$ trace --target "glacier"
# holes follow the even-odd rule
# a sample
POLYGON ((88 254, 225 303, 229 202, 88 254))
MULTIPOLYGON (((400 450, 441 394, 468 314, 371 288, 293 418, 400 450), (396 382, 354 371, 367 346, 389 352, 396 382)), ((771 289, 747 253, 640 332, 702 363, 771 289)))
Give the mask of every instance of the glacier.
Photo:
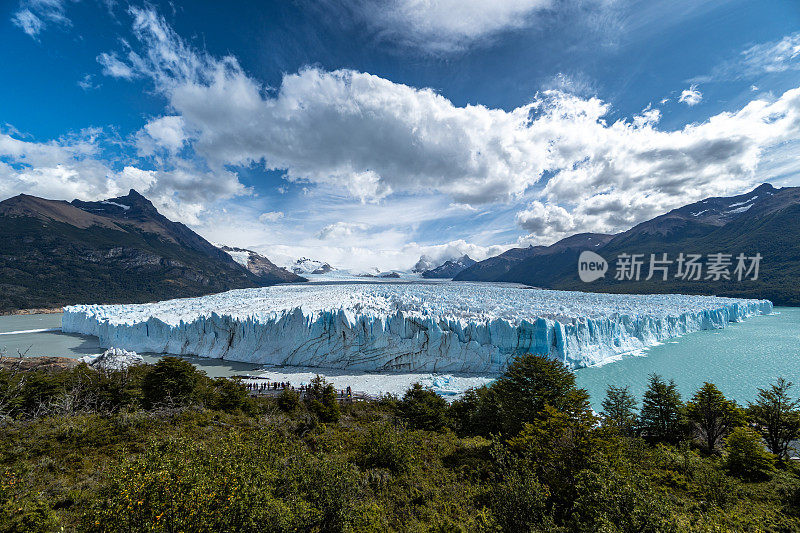
POLYGON ((515 356, 528 352, 549 356, 572 368, 596 365, 674 337, 701 330, 717 329, 754 315, 772 313, 772 303, 767 300, 734 299, 709 296, 605 294, 547 290, 468 282, 371 284, 352 283, 292 285, 237 290, 201 297, 132 305, 74 305, 63 308, 62 331, 97 336, 102 347, 117 347, 142 353, 190 355, 269 365, 362 370, 366 371, 500 373, 515 356))

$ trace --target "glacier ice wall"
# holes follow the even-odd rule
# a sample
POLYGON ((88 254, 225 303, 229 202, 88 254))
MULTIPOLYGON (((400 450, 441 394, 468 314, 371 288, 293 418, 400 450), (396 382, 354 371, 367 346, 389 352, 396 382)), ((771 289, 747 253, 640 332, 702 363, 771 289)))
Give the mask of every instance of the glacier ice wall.
POLYGON ((136 305, 78 305, 64 308, 62 331, 98 336, 102 347, 116 346, 135 351, 199 356, 265 364, 364 370, 501 373, 513 356, 529 352, 550 356, 573 368, 602 363, 617 355, 634 351, 673 337, 700 330, 717 329, 754 315, 772 312, 770 301, 677 295, 620 295, 541 290, 454 282, 435 284, 350 284, 287 286, 237 290, 204 297, 136 305))

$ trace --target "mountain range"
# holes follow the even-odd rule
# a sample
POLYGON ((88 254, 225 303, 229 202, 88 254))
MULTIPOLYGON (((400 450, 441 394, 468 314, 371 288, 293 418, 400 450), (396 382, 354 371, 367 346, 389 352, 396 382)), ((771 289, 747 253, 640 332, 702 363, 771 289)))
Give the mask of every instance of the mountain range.
POLYGON ((436 278, 443 279, 452 278, 461 272, 477 263, 466 254, 458 258, 447 261, 437 267, 426 270, 421 273, 422 277, 427 278, 436 278))
POLYGON ((582 233, 568 237, 552 245, 512 249, 498 256, 479 262, 456 275, 454 280, 516 282, 544 288, 601 292, 713 294, 722 296, 768 298, 778 305, 800 305, 800 187, 775 188, 767 183, 748 193, 730 197, 714 197, 684 206, 639 224, 628 230, 614 235, 582 233), (588 250, 596 253, 608 262, 608 271, 605 276, 590 283, 581 282, 578 275, 578 259, 581 253, 588 250), (700 255, 705 268, 700 279, 685 279, 678 276, 680 253, 700 255), (750 275, 740 280, 733 274, 740 253, 748 259, 747 266, 751 267, 753 257, 760 255, 758 279, 750 275), (728 279, 711 277, 707 267, 714 254, 724 254, 720 259, 727 264, 728 279), (631 258, 635 253, 642 261, 640 279, 617 279, 619 273, 626 270, 631 258), (658 260, 669 260, 667 280, 663 280, 662 271, 656 271, 652 279, 648 280, 651 253, 658 260))
MULTIPOLYGON (((536 287, 599 292, 712 294, 723 296, 768 298, 778 305, 800 305, 800 187, 776 188, 766 183, 748 193, 729 197, 713 197, 678 208, 617 234, 578 233, 548 246, 514 248, 478 263, 466 255, 435 266, 427 257, 421 257, 414 270, 427 278, 452 278, 457 281, 514 282, 536 287), (605 275, 586 284, 578 276, 578 257, 590 250, 608 263, 605 275), (680 257, 699 256, 706 269, 698 279, 680 277, 680 257), (739 254, 747 258, 760 257, 757 280, 747 275, 740 281, 734 272, 739 254), (708 262, 715 253, 727 259, 727 275, 717 279, 708 276, 708 262), (640 279, 620 275, 631 256, 640 258, 640 279), (667 259, 666 280, 660 270, 649 276, 650 258, 667 259)), ((213 245, 186 226, 162 216, 150 201, 132 189, 128 195, 97 202, 48 200, 23 194, 0 202, 0 313, 21 309, 58 307, 72 303, 130 303, 200 295, 228 290, 307 280, 301 275, 322 274, 335 270, 327 263, 303 258, 282 269, 263 255, 248 249, 213 245)))
POLYGON ((183 224, 171 221, 159 213, 150 201, 132 189, 128 195, 97 202, 76 201, 70 202, 49 200, 23 194, 0 202, 0 312, 32 308, 51 308, 73 303, 130 303, 199 295, 239 288, 247 288, 305 279, 277 267, 264 257, 252 257, 252 263, 244 266, 236 262, 229 253, 213 245, 183 224))

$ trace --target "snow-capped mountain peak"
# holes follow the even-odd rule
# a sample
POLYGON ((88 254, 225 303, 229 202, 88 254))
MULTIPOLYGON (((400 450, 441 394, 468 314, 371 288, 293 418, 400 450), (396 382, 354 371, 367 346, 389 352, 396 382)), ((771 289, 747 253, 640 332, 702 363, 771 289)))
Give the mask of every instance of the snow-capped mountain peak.
POLYGON ((299 275, 310 274, 315 275, 328 273, 335 270, 329 263, 311 259, 305 257, 301 257, 295 261, 295 263, 291 265, 290 269, 295 273, 299 275))

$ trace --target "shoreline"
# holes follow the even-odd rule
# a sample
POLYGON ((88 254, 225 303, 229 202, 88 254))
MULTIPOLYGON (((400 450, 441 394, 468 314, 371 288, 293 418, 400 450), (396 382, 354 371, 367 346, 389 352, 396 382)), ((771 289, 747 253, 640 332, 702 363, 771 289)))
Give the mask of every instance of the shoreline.
POLYGON ((54 308, 34 308, 22 309, 7 311, 0 311, 0 316, 11 316, 26 315, 49 314, 54 314, 63 313, 63 307, 58 307, 54 308))

